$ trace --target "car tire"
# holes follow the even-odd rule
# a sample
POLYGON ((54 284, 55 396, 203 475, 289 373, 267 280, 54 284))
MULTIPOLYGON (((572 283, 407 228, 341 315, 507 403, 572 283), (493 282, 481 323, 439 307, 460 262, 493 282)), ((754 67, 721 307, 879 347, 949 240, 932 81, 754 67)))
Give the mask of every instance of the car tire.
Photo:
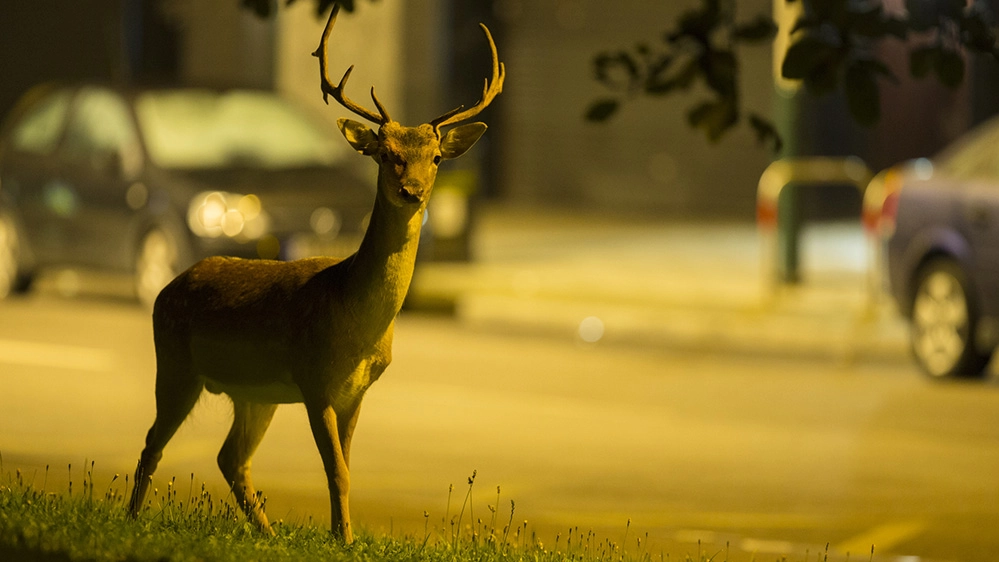
POLYGON ((0 298, 5 298, 11 294, 27 292, 30 288, 33 278, 33 274, 23 269, 21 257, 21 248, 19 235, 16 227, 10 218, 0 215, 0 298))
POLYGON ((981 350, 976 346, 976 333, 979 317, 977 303, 967 276, 957 263, 950 259, 938 258, 929 262, 921 268, 915 277, 912 308, 911 345, 912 351, 921 368, 932 378, 940 379, 966 377, 982 377, 995 349, 981 350))
POLYGON ((152 228, 139 241, 136 255, 135 268, 135 287, 136 295, 141 304, 147 308, 152 309, 159 292, 171 281, 175 278, 178 272, 179 255, 178 246, 173 237, 165 230, 158 228, 152 228))

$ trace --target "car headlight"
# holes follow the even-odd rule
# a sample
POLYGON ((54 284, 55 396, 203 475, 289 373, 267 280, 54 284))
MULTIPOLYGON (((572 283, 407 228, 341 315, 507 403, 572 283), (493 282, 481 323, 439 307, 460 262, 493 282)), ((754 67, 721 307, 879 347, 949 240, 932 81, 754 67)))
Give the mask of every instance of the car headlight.
POLYGON ((269 218, 262 208, 259 197, 252 194, 245 195, 218 191, 200 193, 193 198, 189 206, 188 224, 192 232, 200 237, 213 238, 224 236, 241 241, 256 240, 268 232, 269 218))

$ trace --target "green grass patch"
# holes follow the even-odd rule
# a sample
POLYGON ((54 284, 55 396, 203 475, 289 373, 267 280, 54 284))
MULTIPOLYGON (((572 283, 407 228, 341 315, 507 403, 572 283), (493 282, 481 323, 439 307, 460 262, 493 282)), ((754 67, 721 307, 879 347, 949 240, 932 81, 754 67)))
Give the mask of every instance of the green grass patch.
MULTIPOLYGON (((83 478, 82 486, 73 487, 71 465, 68 489, 57 492, 47 491, 48 466, 40 486, 20 471, 4 472, 0 464, 0 560, 39 562, 90 561, 166 562, 200 561, 239 562, 264 561, 338 561, 521 562, 574 561, 587 562, 729 562, 728 550, 677 557, 647 551, 648 537, 629 536, 630 519, 624 533, 627 549, 608 539, 599 539, 594 533, 571 529, 557 536, 546 546, 532 532, 529 536, 526 522, 514 524, 515 503, 511 501, 509 514, 500 515, 496 507, 489 504, 487 522, 479 518, 472 522, 471 495, 474 473, 466 493, 448 495, 448 512, 435 529, 430 524, 430 515, 425 512, 426 525, 422 536, 395 537, 377 536, 359 530, 352 545, 344 545, 323 528, 308 524, 274 523, 275 537, 265 536, 249 523, 228 497, 218 500, 192 477, 186 482, 169 481, 165 489, 153 488, 145 509, 137 520, 127 515, 129 481, 116 475, 107 483, 94 483, 92 462, 83 478), (459 507, 457 500, 464 494, 464 500, 459 507)), ((813 559, 817 562, 828 561, 828 552, 813 559)), ((768 560, 754 556, 748 560, 768 560)))
POLYGON ((0 475, 0 560, 54 561, 220 561, 245 562, 257 560, 334 561, 398 560, 403 561, 540 561, 573 560, 614 561, 651 559, 648 555, 637 557, 623 554, 618 546, 607 540, 600 544, 595 535, 579 536, 575 546, 559 537, 561 549, 547 549, 534 535, 528 539, 526 525, 512 530, 513 502, 507 524, 498 529, 496 508, 489 505, 490 521, 469 523, 471 509, 468 503, 474 478, 469 478, 469 492, 459 509, 455 496, 455 512, 444 517, 450 528, 430 528, 429 513, 423 537, 379 537, 360 531, 350 546, 333 539, 328 529, 306 524, 275 523, 276 537, 265 536, 246 520, 230 498, 215 499, 202 485, 196 485, 193 474, 189 482, 168 481, 166 489, 152 488, 147 505, 138 519, 129 518, 126 509, 130 482, 117 476, 101 487, 94 482, 91 463, 81 486, 73 487, 71 466, 69 488, 57 493, 46 490, 48 470, 43 474, 41 487, 19 470, 0 475))

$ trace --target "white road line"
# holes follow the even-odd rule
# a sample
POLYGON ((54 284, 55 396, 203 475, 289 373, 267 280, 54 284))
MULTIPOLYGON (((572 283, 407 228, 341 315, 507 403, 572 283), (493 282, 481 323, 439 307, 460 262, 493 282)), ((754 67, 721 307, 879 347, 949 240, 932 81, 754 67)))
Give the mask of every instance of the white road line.
POLYGON ((929 525, 926 521, 911 520, 883 524, 875 527, 835 545, 836 550, 840 552, 847 552, 858 555, 869 553, 873 545, 876 552, 884 552, 901 543, 920 535, 929 525))
POLYGON ((105 372, 112 371, 116 365, 116 354, 109 350, 88 347, 5 339, 0 339, 0 363, 37 367, 44 367, 97 372, 105 372))
POLYGON ((794 553, 796 549, 796 545, 788 541, 746 538, 740 541, 739 546, 744 552, 789 555, 794 553))

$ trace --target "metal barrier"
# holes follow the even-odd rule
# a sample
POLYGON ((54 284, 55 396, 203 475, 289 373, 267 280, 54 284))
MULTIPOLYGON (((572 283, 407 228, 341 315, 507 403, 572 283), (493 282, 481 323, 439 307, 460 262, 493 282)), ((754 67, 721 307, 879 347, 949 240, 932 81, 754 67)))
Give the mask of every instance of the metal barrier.
POLYGON ((759 179, 757 198, 757 223, 762 235, 763 246, 762 251, 766 296, 772 300, 783 281, 780 274, 781 265, 778 232, 782 226, 778 202, 781 193, 790 186, 797 188, 816 185, 839 184, 855 186, 863 197, 862 213, 861 218, 868 244, 868 261, 865 282, 868 310, 873 310, 877 304, 883 291, 883 277, 884 241, 889 229, 883 220, 883 212, 886 201, 891 194, 885 179, 890 170, 874 176, 868 167, 858 158, 809 157, 777 160, 768 166, 759 179))

